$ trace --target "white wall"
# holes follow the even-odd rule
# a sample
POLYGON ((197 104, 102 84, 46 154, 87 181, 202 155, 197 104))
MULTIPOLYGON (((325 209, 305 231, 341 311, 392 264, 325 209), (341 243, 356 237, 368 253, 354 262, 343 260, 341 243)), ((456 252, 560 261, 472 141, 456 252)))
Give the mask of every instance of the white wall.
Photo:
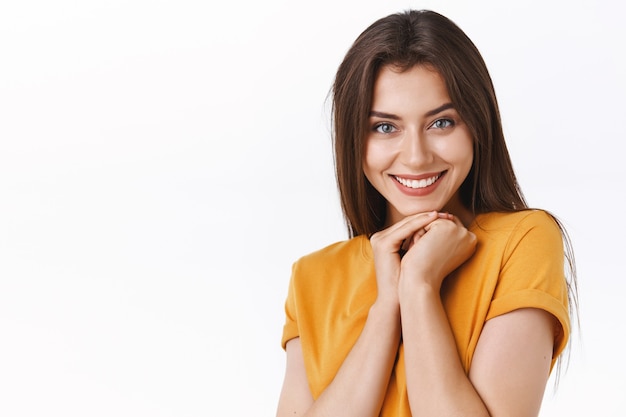
POLYGON ((216 6, 207 1, 5 1, 0 4, 0 416, 153 416, 274 415, 284 368, 284 354, 279 345, 283 321, 283 306, 292 262, 305 253, 345 237, 334 187, 326 97, 337 65, 355 37, 376 18, 408 8, 432 8, 455 20, 477 44, 489 66, 497 89, 512 158, 529 203, 556 212, 569 228, 578 255, 582 334, 576 334, 570 367, 556 393, 548 389, 542 417, 569 415, 625 416, 622 335, 624 328, 623 215, 626 168, 621 151, 626 135, 624 26, 620 22, 626 8, 617 1, 355 1, 291 2, 284 0, 230 2, 216 6))

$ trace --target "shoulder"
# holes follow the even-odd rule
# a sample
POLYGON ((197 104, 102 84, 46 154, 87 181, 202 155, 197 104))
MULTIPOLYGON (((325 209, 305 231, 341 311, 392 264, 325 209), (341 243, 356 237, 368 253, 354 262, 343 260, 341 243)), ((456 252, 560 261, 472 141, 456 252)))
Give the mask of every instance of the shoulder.
POLYGON ((558 230, 558 226, 555 220, 550 214, 543 210, 533 209, 529 209, 515 212, 494 212, 482 214, 477 216, 474 225, 481 229, 490 230, 503 230, 507 231, 525 228, 523 229, 538 227, 558 230))
POLYGON ((292 273, 292 285, 300 291, 306 293, 306 298, 311 301, 339 292, 346 292, 347 289, 355 287, 370 276, 369 272, 373 264, 369 239, 365 236, 359 236, 348 240, 337 242, 303 256, 293 264, 292 273))
POLYGON ((556 237, 561 241, 561 231, 557 222, 554 217, 544 210, 530 209, 521 211, 508 213, 496 212, 482 214, 476 217, 475 223, 469 228, 475 233, 484 238, 491 239, 509 239, 522 238, 529 233, 541 235, 545 237, 556 237))
POLYGON ((525 247, 534 252, 544 251, 550 254, 561 256, 563 251, 563 237, 559 225, 554 217, 544 210, 529 209, 517 212, 505 213, 489 213, 478 215, 470 230, 476 234, 479 241, 482 245, 492 248, 499 247, 505 258, 525 247))
POLYGON ((307 287, 322 285, 323 282, 325 287, 339 285, 339 281, 349 286, 351 281, 363 276, 372 262, 371 247, 369 239, 363 235, 348 240, 337 242, 303 256, 295 262, 293 266, 292 275, 295 285, 307 287))
POLYGON ((355 258, 359 260, 366 260, 371 258, 371 247, 369 243, 369 239, 364 235, 360 235, 351 239, 337 242, 305 255, 296 261, 295 266, 298 267, 317 266, 318 267, 339 262, 344 262, 350 259, 355 258))

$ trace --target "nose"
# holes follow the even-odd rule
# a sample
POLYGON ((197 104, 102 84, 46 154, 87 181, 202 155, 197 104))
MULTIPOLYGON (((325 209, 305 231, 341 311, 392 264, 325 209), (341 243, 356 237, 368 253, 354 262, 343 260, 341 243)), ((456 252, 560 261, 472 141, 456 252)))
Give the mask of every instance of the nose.
POLYGON ((418 131, 408 131, 403 140, 401 154, 401 159, 404 164, 411 167, 419 167, 432 162, 433 156, 426 137, 418 131))

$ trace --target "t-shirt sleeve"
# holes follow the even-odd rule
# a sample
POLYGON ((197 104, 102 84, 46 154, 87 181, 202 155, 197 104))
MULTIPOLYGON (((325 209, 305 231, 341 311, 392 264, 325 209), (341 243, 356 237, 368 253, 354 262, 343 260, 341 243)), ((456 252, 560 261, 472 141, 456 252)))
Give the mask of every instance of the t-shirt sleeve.
POLYGON ((296 312, 296 296, 295 281, 296 264, 294 264, 292 268, 292 273, 289 285, 288 293, 285 305, 285 311, 286 315, 285 319, 285 323, 283 327, 283 334, 281 343, 284 350, 288 341, 299 336, 296 312))
POLYGON ((558 225, 547 213, 535 210, 518 223, 512 233, 506 247, 501 272, 491 305, 486 320, 522 308, 539 308, 551 313, 559 322, 561 328, 556 331, 553 358, 557 358, 567 344, 570 332, 570 322, 568 306, 568 292, 564 269, 564 253, 562 236, 558 225))

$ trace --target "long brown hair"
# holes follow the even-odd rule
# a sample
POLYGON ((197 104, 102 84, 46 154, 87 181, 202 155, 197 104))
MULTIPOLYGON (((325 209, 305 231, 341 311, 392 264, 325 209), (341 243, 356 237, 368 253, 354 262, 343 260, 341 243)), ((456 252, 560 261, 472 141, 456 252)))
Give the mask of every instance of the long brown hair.
POLYGON ((382 229, 385 223, 386 205, 384 198, 369 184, 362 170, 363 155, 374 84, 379 71, 384 65, 391 65, 403 71, 417 65, 424 65, 437 71, 444 79, 453 105, 469 128, 474 140, 474 161, 468 176, 460 188, 461 202, 474 214, 492 211, 514 211, 528 208, 517 182, 505 142, 494 88, 486 66, 477 48, 459 27, 449 19, 433 11, 407 11, 382 18, 371 25, 358 37, 347 53, 337 72, 333 88, 333 116, 336 175, 340 193, 342 207, 350 236, 365 234, 370 235, 382 229))
MULTIPOLYGON (((405 71, 419 64, 436 70, 445 81, 452 104, 469 128, 473 138, 474 158, 470 172, 460 188, 461 201, 474 215, 493 211, 508 212, 529 209, 515 175, 505 142, 498 105, 492 81, 482 56, 472 41, 454 22, 436 12, 425 10, 412 10, 379 19, 362 32, 348 51, 338 69, 332 91, 333 105, 333 134, 336 175, 342 208, 350 237, 361 235, 370 235, 384 228, 387 206, 385 199, 366 179, 362 166, 374 85, 380 69, 388 64, 405 71)), ((552 216, 561 230, 564 239, 569 290, 570 312, 577 311, 576 277, 573 252, 565 229, 556 217, 552 216)))

